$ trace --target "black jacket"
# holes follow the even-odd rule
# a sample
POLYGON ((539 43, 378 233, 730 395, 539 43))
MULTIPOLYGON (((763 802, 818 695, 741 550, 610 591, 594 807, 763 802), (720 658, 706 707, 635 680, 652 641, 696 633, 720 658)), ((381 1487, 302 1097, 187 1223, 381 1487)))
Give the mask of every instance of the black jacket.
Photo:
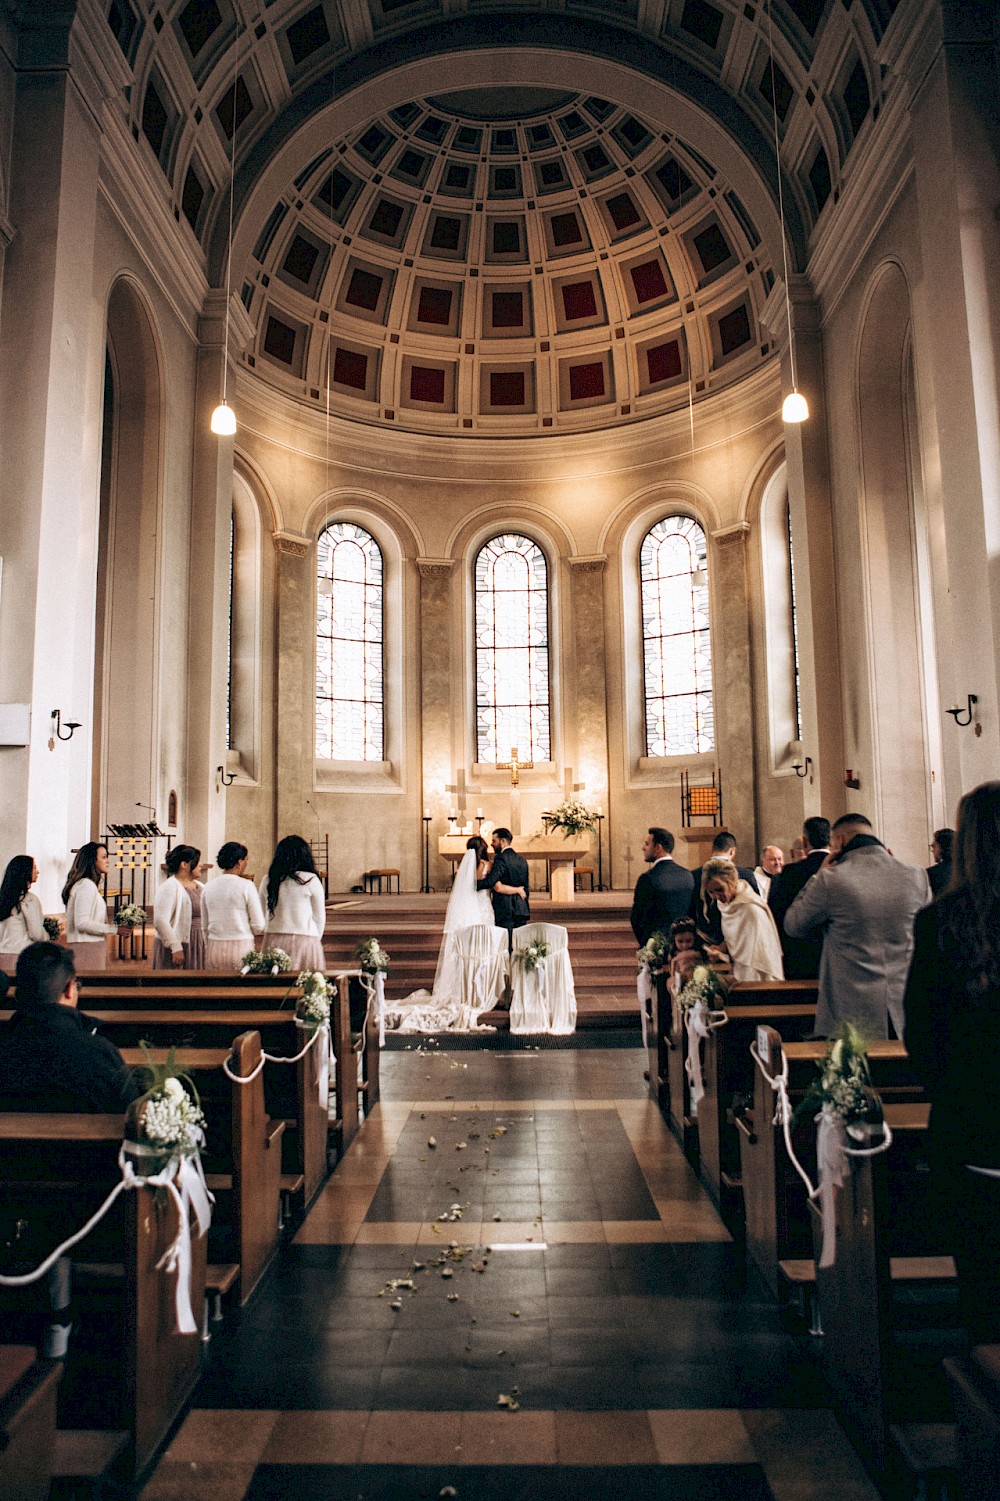
POLYGON ((803 860, 786 865, 771 881, 768 902, 780 935, 784 959, 784 970, 786 979, 818 978, 823 942, 822 933, 796 938, 786 935, 783 924, 786 913, 807 882, 820 868, 826 857, 826 851, 811 851, 803 860))
POLYGON ((527 898, 502 894, 493 889, 498 884, 521 886, 528 892, 528 862, 509 845, 495 855, 492 865, 486 877, 477 883, 477 889, 489 889, 494 912, 494 919, 497 926, 512 929, 525 925, 530 921, 530 908, 527 898))
POLYGON ((694 883, 694 875, 669 857, 657 861, 641 874, 636 884, 630 919, 633 932, 640 948, 646 944, 653 932, 660 931, 669 934, 672 923, 688 914, 694 883))
MULTIPOLYGON (((721 919, 717 903, 709 898, 703 908, 701 897, 701 889, 705 865, 694 873, 694 888, 691 896, 689 914, 695 920, 699 934, 708 942, 717 946, 723 943, 721 919)), ((752 889, 759 894, 759 888, 753 871, 748 868, 736 866, 740 878, 747 882, 752 889)))
POLYGON ((20 1004, 9 1021, 0 1025, 0 1109, 11 1111, 64 1111, 121 1114, 141 1092, 134 1076, 110 1041, 95 1034, 96 1022, 73 1008, 56 1003, 30 1004, 20 1004))
POLYGON ((932 893, 935 898, 942 894, 950 882, 952 870, 952 862, 950 858, 942 860, 927 868, 927 874, 932 893))

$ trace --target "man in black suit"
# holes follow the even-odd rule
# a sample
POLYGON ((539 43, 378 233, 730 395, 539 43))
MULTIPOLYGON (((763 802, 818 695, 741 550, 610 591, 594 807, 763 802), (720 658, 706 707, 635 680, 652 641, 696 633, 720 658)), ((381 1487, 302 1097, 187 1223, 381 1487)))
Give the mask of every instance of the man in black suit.
POLYGON ((931 848, 935 863, 926 870, 933 897, 936 899, 949 885, 952 871, 952 854, 954 835, 954 829, 944 828, 935 831, 931 848))
POLYGON ((528 899, 528 862, 512 848, 512 832, 505 828, 496 828, 491 841, 495 858, 487 875, 477 883, 477 889, 489 889, 493 907, 495 924, 508 930, 508 947, 512 947, 512 931, 530 922, 530 909, 528 899))
POLYGON ((672 923, 688 913, 694 882, 691 872, 675 863, 672 857, 674 838, 671 832, 661 827, 650 827, 643 845, 643 856, 649 868, 641 874, 636 884, 630 920, 638 945, 645 946, 653 932, 659 931, 669 934, 672 923))
POLYGON ((829 851, 831 835, 831 823, 823 817, 811 817, 804 822, 802 835, 805 852, 803 860, 786 865, 772 880, 768 901, 780 935, 784 959, 785 977, 789 979, 817 978, 823 943, 823 933, 802 938, 789 937, 784 930, 784 918, 792 903, 812 876, 820 869, 829 851))
MULTIPOLYGON (((695 875, 695 883, 690 903, 689 914, 695 920, 698 933, 704 942, 717 947, 723 944, 721 917, 717 904, 711 897, 701 901, 704 866, 695 875)), ((734 836, 724 829, 713 839, 711 859, 725 859, 735 863, 737 845, 734 836)), ((739 876, 759 895, 759 887, 753 871, 749 868, 736 866, 739 876)))

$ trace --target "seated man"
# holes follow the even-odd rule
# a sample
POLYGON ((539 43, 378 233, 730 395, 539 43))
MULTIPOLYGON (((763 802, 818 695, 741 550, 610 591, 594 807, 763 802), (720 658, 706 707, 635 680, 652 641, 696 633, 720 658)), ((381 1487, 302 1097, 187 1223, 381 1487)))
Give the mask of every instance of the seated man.
POLYGON ((34 942, 22 951, 17 959, 15 1009, 11 1020, 0 1025, 0 1111, 66 1111, 121 1114, 141 1092, 133 1075, 112 1043, 96 1035, 95 1023, 77 1010, 78 986, 71 951, 51 942, 34 942))

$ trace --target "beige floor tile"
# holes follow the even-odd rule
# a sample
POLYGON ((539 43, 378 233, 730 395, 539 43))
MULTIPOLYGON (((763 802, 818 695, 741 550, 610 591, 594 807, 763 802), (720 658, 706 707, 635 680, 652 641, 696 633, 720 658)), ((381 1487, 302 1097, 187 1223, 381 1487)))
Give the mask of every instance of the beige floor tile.
POLYGON ((355 1239, 357 1244, 382 1245, 415 1245, 422 1227, 420 1222, 366 1222, 359 1225, 355 1239))
POLYGON ((255 1465, 226 1462, 205 1464, 188 1461, 172 1461, 164 1460, 141 1493, 142 1501, 242 1501, 253 1478, 255 1465))
POLYGON ((363 1440, 361 1457, 362 1463, 381 1464, 445 1464, 456 1462, 460 1454, 462 1414, 458 1412, 394 1411, 372 1413, 363 1440))
POLYGON ((604 1223, 600 1221, 576 1221, 564 1222, 543 1220, 541 1230, 544 1240, 550 1244, 598 1244, 606 1242, 606 1238, 604 1223))
POLYGON ((362 1444, 369 1416, 367 1411, 303 1411, 279 1413, 262 1457, 262 1463, 341 1464, 356 1463, 360 1460, 362 1444))
POLYGON ((670 1234, 667 1227, 658 1220, 641 1220, 639 1221, 603 1221, 605 1237, 609 1244, 665 1243, 678 1238, 670 1234))
POLYGON ((356 1240, 362 1222, 358 1220, 314 1219, 310 1217, 299 1230, 294 1238, 293 1244, 353 1244, 356 1240))
POLYGON ((225 1454, 227 1462, 254 1464, 259 1462, 278 1416, 275 1411, 259 1410, 224 1410, 194 1409, 188 1414, 165 1456, 168 1461, 201 1461, 207 1463, 221 1454, 225 1454))
POLYGON ((658 1455, 647 1413, 638 1411, 596 1412, 555 1412, 557 1460, 562 1465, 608 1465, 657 1464, 658 1455))
POLYGON ((535 1465, 554 1464, 556 1456, 555 1414, 550 1411, 522 1411, 466 1412, 461 1415, 461 1462, 465 1464, 512 1464, 535 1465))
POLYGON ((648 1416, 660 1464, 669 1465, 694 1464, 753 1464, 757 1457, 740 1412, 732 1409, 706 1410, 652 1410, 648 1416))
POLYGON ((488 1221, 482 1224, 481 1228, 484 1244, 491 1245, 495 1242, 538 1242, 544 1239, 543 1225, 532 1221, 525 1222, 503 1220, 499 1222, 488 1221))
POLYGON ((878 1494, 832 1412, 825 1410, 790 1410, 745 1411, 742 1416, 757 1459, 762 1466, 776 1501, 878 1501, 878 1494))

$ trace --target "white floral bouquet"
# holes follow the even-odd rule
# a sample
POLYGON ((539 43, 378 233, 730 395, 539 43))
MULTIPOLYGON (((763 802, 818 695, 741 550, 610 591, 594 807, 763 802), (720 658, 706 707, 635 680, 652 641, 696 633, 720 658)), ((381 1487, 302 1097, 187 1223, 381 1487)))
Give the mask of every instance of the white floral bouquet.
POLYGON ((243 975, 254 974, 269 974, 273 975, 289 972, 292 967, 291 959, 287 952, 278 947, 266 947, 260 951, 252 950, 242 957, 239 973, 243 975))
POLYGON ((846 1127, 863 1123, 878 1123, 882 1118, 881 1102, 873 1087, 867 1057, 867 1044, 861 1033, 850 1023, 843 1023, 819 1066, 819 1076, 812 1083, 794 1113, 794 1120, 826 1110, 846 1127))
POLYGON ((512 950, 512 958, 523 966, 529 972, 534 970, 550 952, 549 944, 543 939, 536 938, 524 947, 512 950))
POLYGON ((637 968, 640 972, 643 967, 648 965, 651 973, 664 967, 668 958, 671 941, 669 935, 661 931, 654 931, 644 946, 637 950, 636 958, 637 962, 637 968))
POLYGON ((115 922, 118 927, 137 928, 145 924, 147 915, 144 907, 135 903, 130 903, 122 906, 115 912, 115 922))
POLYGON ((355 947, 353 956, 361 969, 371 973, 382 973, 388 976, 390 960, 390 956, 381 946, 378 939, 373 936, 359 942, 355 947))
POLYGON ((147 1060, 146 1068, 153 1079, 148 1091, 130 1106, 126 1119, 126 1146, 138 1160, 137 1170, 141 1176, 152 1176, 163 1170, 172 1159, 198 1156, 205 1143, 205 1121, 196 1087, 189 1076, 177 1071, 175 1065, 176 1050, 171 1048, 163 1065, 153 1063, 147 1043, 141 1042, 147 1060))
POLYGON ((308 970, 299 974, 297 982, 301 994, 296 1003, 295 1012, 296 1022, 309 1031, 315 1031, 329 1022, 331 999, 331 989, 323 972, 308 970))
POLYGON ((679 1006, 686 1010, 701 1002, 709 1012, 724 1009, 728 992, 725 984, 717 972, 708 965, 702 964, 695 967, 690 977, 680 991, 677 998, 679 1006))
POLYGON ((565 838, 592 831, 596 828, 597 818, 579 799, 568 799, 551 811, 542 813, 541 817, 547 833, 561 829, 565 838))

